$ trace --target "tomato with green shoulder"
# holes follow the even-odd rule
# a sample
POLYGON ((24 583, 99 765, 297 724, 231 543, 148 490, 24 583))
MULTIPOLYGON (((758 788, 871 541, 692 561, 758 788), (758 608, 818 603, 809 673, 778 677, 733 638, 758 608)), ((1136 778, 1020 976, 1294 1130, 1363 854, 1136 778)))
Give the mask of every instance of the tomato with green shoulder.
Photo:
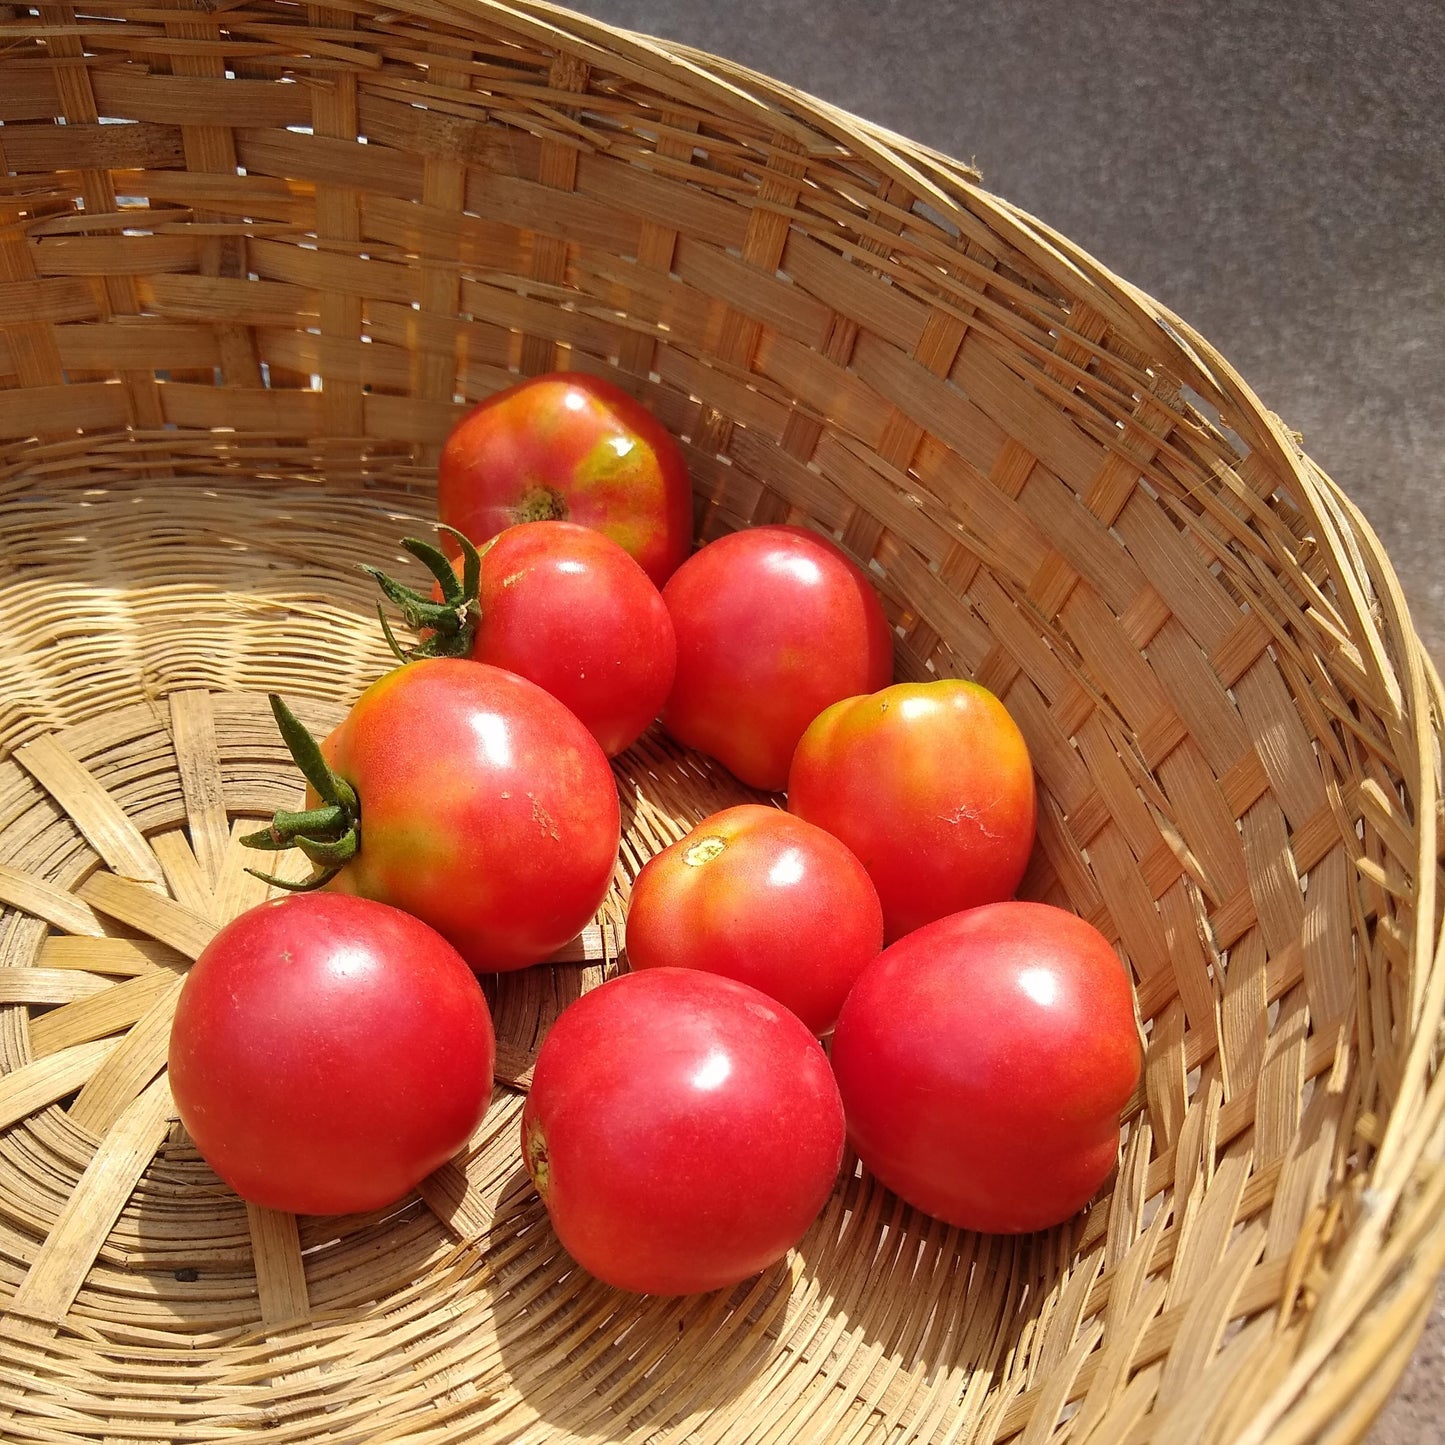
POLYGON ((581 372, 556 372, 522 381, 479 402, 456 423, 444 442, 438 468, 438 505, 440 520, 480 544, 518 522, 564 519, 600 530, 635 558, 659 588, 690 552, 693 533, 692 489, 682 449, 665 426, 640 402, 612 382, 581 372))
POLYGON ((611 882, 620 844, 620 802, 608 759, 584 725, 555 698, 528 680, 494 666, 462 659, 433 658, 407 663, 383 676, 364 692, 337 728, 318 744, 275 696, 271 703, 286 740, 310 785, 303 810, 277 812, 270 826, 244 840, 260 850, 299 848, 320 870, 307 884, 384 902, 417 916, 444 936, 478 973, 515 970, 549 958, 591 921, 611 882))

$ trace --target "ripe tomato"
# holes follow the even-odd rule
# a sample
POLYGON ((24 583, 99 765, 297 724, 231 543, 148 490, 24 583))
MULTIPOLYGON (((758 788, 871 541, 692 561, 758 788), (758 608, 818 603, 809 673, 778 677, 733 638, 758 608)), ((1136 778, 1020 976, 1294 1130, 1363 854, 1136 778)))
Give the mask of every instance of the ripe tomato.
POLYGON ((573 938, 594 915, 612 879, 620 838, 620 803, 608 761, 592 735, 561 703, 531 682, 495 667, 460 659, 437 658, 407 663, 372 684, 308 764, 305 734, 275 698, 278 720, 313 786, 306 813, 276 815, 271 828, 246 840, 258 847, 298 846, 329 871, 329 887, 401 907, 436 928, 478 972, 513 970, 543 960, 573 938))
POLYGON ((463 1147, 484 1116, 492 1094, 494 1039, 489 1009, 477 981, 453 947, 419 920, 376 902, 334 894, 305 894, 261 904, 221 929, 197 959, 182 988, 169 1041, 170 1084, 182 1121, 208 1164, 243 1197, 268 1208, 311 1214, 349 1213, 381 1208, 397 1200, 463 1147))
POLYGON ((464 656, 517 673, 545 689, 578 716, 610 757, 624 751, 656 717, 672 685, 677 654, 672 623, 660 593, 636 561, 602 532, 570 522, 545 521, 519 524, 498 534, 479 554, 467 538, 457 538, 463 553, 459 568, 429 544, 410 537, 402 544, 431 568, 438 581, 430 599, 370 567, 387 596, 399 604, 408 623, 430 634, 410 656, 464 656))
POLYGON ((788 778, 788 809, 838 836, 859 856, 879 892, 890 942, 936 918, 1011 896, 1022 878, 1035 840, 1036 786, 1025 740, 1001 702, 987 689, 965 680, 896 684, 870 696, 850 698, 827 709, 811 723, 797 747, 788 778))
POLYGON ((601 530, 631 554, 660 588, 689 552, 693 533, 691 485, 678 443, 646 408, 614 384, 582 373, 554 373, 523 381, 482 401, 463 416, 445 440, 439 464, 438 503, 440 519, 479 544, 516 522, 568 519, 601 530))
POLYGON ((750 984, 791 1009, 815 1035, 830 1031, 857 975, 882 947, 883 919, 876 891, 858 859, 834 836, 776 808, 746 803, 717 813, 647 862, 634 881, 627 917, 625 948, 633 970, 668 966, 698 968, 750 984))
POLYGON ((1114 1166, 1119 1142, 1119 1115, 1140 1080, 1141 1055, 1129 979, 1103 935, 1069 912, 1042 904, 1009 901, 938 919, 888 948, 864 970, 843 1008, 833 1039, 832 1060, 848 1118, 849 1138, 865 1166, 905 1200, 950 1224, 984 1232, 1023 1233, 1062 1223, 1089 1201, 1114 1166))
POLYGON ((892 635, 885 613, 865 574, 832 543, 808 529, 792 526, 762 526, 726 535, 699 550, 677 571, 662 592, 678 637, 677 677, 662 716, 663 725, 678 742, 715 757, 746 784, 778 791, 785 786, 792 754, 806 727, 820 711, 842 698, 883 687, 892 675, 892 635))
POLYGON ((748 985, 695 970, 662 968, 619 976, 584 995, 561 1014, 542 1045, 521 1123, 523 1158, 564 1247, 582 1267, 617 1288, 664 1296, 697 1293, 736 1284, 779 1260, 801 1238, 833 1188, 842 1155, 845 1128, 838 1094, 823 1049, 796 1017, 748 985))

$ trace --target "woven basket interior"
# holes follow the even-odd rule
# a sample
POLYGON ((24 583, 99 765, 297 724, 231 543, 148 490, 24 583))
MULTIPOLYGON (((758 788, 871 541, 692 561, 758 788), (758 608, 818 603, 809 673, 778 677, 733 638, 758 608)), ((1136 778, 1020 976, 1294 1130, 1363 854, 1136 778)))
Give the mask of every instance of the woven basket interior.
POLYGON ((1389 563, 1351 505, 1204 339, 1048 229, 979 189, 966 169, 758 76, 536 5, 414 0, 390 10, 285 4, 0 9, 0 750, 0 1438, 19 1441, 402 1440, 1268 1442, 1358 1437, 1407 1359, 1445 1255, 1445 1086, 1440 1081, 1439 684, 1410 626, 1389 563), (710 810, 752 795, 655 731, 616 762, 626 833, 615 886, 596 922, 559 963, 489 983, 501 1042, 495 1103, 469 1149, 394 1209, 375 1216, 300 1220, 247 1207, 212 1176, 177 1124, 163 1069, 169 1021, 185 967, 220 924, 267 892, 244 873, 239 831, 300 793, 263 699, 277 689, 322 729, 389 663, 361 561, 406 568, 398 539, 432 520, 438 444, 467 402, 557 366, 597 372, 632 390, 682 439, 694 479, 699 539, 762 521, 813 525, 867 566, 896 630, 898 677, 972 676, 1001 694, 1029 740, 1041 787, 1039 842, 1021 893, 1072 908, 1103 930, 1132 970, 1149 1051, 1113 1180, 1077 1221, 1025 1239, 962 1235, 911 1211, 853 1166, 790 1258, 731 1294, 649 1302, 607 1290, 569 1264, 520 1168, 515 1128, 537 1045, 561 1006, 618 967, 628 883, 645 860, 710 810))

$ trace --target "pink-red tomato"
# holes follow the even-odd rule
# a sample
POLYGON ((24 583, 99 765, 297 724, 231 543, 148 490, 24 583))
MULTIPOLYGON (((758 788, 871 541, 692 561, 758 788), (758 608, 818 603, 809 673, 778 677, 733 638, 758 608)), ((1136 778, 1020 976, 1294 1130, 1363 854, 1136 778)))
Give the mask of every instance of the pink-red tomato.
POLYGON ((612 879, 620 840, 620 804, 610 766, 596 740, 564 705, 532 682, 496 667, 463 659, 435 658, 399 666, 370 686, 320 747, 334 774, 355 790, 360 846, 327 886, 403 908, 438 930, 478 972, 514 970, 547 959, 591 921, 612 879))
POLYGON ((622 975, 585 994, 561 1014, 542 1045, 521 1122, 523 1159, 563 1246, 579 1264, 609 1285, 647 1294, 684 1295, 734 1285, 775 1263, 801 1238, 831 1193, 842 1158, 845 1126, 837 1091, 822 1047, 794 1015, 746 984, 693 970, 664 968, 622 975))
POLYGON ((634 881, 626 921, 627 956, 631 968, 682 967, 702 969, 752 985, 792 1010, 815 1035, 831 1030, 854 979, 882 947, 883 921, 877 894, 862 865, 846 846, 827 832, 774 807, 746 803, 715 813, 646 863, 634 881))
POLYGON ((403 1196, 465 1144, 487 1111, 492 1092, 494 1039, 490 1013, 477 980, 448 942, 413 917, 378 903, 331 893, 295 895, 254 907, 220 930, 200 955, 182 986, 170 1037, 168 1077, 180 1116, 202 1156, 242 1197, 267 1208, 309 1214, 349 1213, 382 1208, 403 1196))
POLYGON ((673 626, 660 592, 636 561, 602 532, 570 522, 546 521, 518 525, 501 532, 481 557, 478 620, 468 656, 526 677, 559 699, 584 723, 610 758, 625 750, 657 716, 671 688, 675 672, 676 650, 673 626))
POLYGON ((439 463, 438 504, 440 519, 479 544, 517 522, 567 519, 600 530, 632 555, 659 588, 690 552, 693 527, 691 486, 681 449, 667 430, 645 407, 611 382, 581 373, 553 373, 523 381, 480 402, 458 421, 445 441, 439 463))
POLYGON ((1029 1232, 1062 1223, 1088 1202, 1114 1167, 1119 1143, 1119 1116, 1140 1080, 1141 1056, 1130 983, 1123 965, 1096 929, 1069 912, 1039 903, 1008 901, 960 913, 927 925, 884 950, 864 971, 846 1001, 833 1038, 832 1061, 848 1117, 849 1138, 865 1167, 906 1201, 950 1224, 983 1232, 1029 1232))
POLYGON ((816 717, 798 743, 788 778, 788 809, 839 837, 859 856, 879 892, 889 942, 937 918, 1012 896, 1023 877, 1035 839, 1036 792, 1029 752, 1022 734, 1000 700, 979 684, 950 679, 924 683, 898 683, 874 694, 840 701, 816 717))
POLYGON ((780 790, 785 786, 794 749, 808 724, 825 708, 843 698, 884 686, 893 674, 892 633, 880 602, 863 571, 828 540, 803 527, 777 525, 752 528, 725 535, 697 551, 674 575, 662 592, 676 629, 678 653, 676 682, 662 715, 663 726, 678 742, 718 759, 740 780, 759 789, 780 790))

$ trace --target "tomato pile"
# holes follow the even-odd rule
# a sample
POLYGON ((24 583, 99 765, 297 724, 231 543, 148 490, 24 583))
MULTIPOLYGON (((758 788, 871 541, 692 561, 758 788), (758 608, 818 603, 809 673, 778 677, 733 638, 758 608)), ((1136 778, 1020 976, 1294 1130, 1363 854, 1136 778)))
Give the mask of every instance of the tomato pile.
POLYGON ((519 1152, 562 1245, 583 1268, 620 1289, 675 1296, 736 1285, 784 1257, 830 1199, 849 1143, 864 1168, 907 1202, 949 1224, 980 1231, 1024 1233, 1061 1223, 1087 1204, 1115 1167, 1122 1112, 1139 1084, 1141 1049, 1129 974, 1099 931, 1059 907, 1014 900, 1035 843, 1035 777, 1024 737, 998 697, 969 680, 894 683, 893 629, 867 574, 828 539, 801 526, 755 526, 692 551, 691 492, 681 448, 644 408, 613 385, 575 373, 524 382, 472 408, 448 437, 439 466, 440 543, 404 541, 432 579, 420 589, 368 567, 415 639, 403 646, 382 603, 381 624, 398 661, 320 742, 273 696, 275 719, 307 783, 306 802, 245 839, 258 851, 301 850, 314 875, 220 930, 184 984, 170 1040, 171 1083, 181 1117, 203 1157, 239 1194, 261 1206, 312 1214, 384 1209, 468 1144, 490 1105, 496 1040, 480 978, 546 962, 593 920, 620 866, 621 810, 611 762, 653 724, 786 805, 749 803, 720 810, 647 860, 631 884, 626 921, 626 968, 564 1010, 542 1042, 521 1121, 519 1152))

